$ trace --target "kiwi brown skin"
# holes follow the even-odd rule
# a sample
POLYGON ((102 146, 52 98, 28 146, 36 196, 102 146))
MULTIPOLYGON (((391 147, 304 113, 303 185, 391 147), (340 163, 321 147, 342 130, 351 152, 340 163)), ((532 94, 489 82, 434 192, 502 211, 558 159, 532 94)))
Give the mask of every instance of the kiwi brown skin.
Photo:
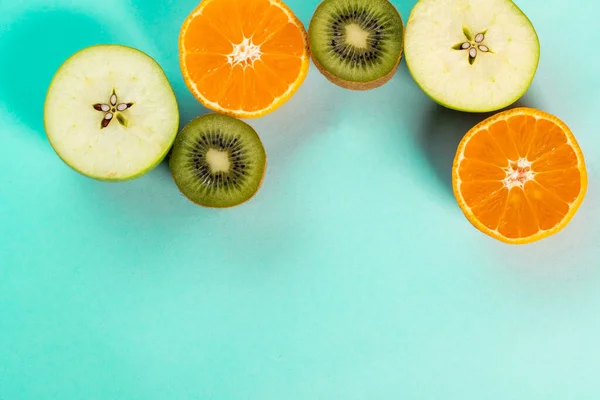
MULTIPOLYGON (((322 66, 314 55, 314 52, 310 52, 311 58, 317 69, 332 83, 345 89, 359 91, 368 91, 379 87, 388 82, 395 74, 403 57, 403 43, 401 43, 401 51, 399 52, 397 61, 391 71, 386 75, 375 80, 366 82, 358 82, 345 80, 338 77, 331 73, 322 66)), ((401 15, 395 6, 390 1, 390 4, 397 14, 402 25, 402 30, 404 30, 404 23, 401 15)), ((313 17, 320 6, 324 5, 321 2, 315 11, 313 17)), ((404 33, 402 36, 402 41, 404 41, 404 33)))
POLYGON ((395 74, 400 64, 402 57, 402 51, 393 69, 386 75, 373 81, 365 82, 356 82, 344 80, 332 74, 323 67, 313 55, 312 58, 313 62, 319 71, 331 82, 345 89, 360 91, 365 91, 377 88, 388 82, 395 74))

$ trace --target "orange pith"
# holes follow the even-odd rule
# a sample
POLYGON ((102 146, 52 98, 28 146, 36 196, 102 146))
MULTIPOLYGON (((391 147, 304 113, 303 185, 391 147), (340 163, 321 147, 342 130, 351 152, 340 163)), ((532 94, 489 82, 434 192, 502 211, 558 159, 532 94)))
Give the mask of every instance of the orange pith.
POLYGON ((307 35, 303 25, 286 5, 279 0, 202 0, 196 9, 188 16, 183 24, 179 38, 180 65, 186 86, 203 105, 215 111, 241 118, 254 118, 262 116, 278 108, 295 93, 306 77, 309 65, 309 53, 307 35))
POLYGON ((460 142, 453 165, 453 188, 458 204, 469 221, 482 232, 505 243, 522 244, 533 242, 557 233, 569 223, 583 200, 587 189, 587 174, 583 154, 570 129, 560 120, 554 116, 539 110, 521 107, 498 113, 472 128, 460 142))

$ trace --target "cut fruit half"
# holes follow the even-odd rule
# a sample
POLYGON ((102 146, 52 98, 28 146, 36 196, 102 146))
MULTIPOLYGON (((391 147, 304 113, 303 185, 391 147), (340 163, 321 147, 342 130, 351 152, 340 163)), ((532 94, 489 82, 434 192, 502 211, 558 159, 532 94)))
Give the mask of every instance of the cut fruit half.
POLYGON ((173 90, 161 67, 149 56, 139 50, 119 45, 97 45, 80 50, 65 61, 56 73, 48 89, 44 112, 45 129, 51 145, 61 159, 72 168, 82 174, 95 179, 109 181, 120 181, 133 179, 147 173, 163 160, 175 139, 179 125, 179 109, 173 90))
POLYGON ((207 207, 226 208, 239 205, 251 199, 258 191, 265 175, 267 158, 262 142, 253 128, 246 123, 233 117, 220 114, 208 114, 192 120, 178 135, 173 147, 169 163, 173 177, 182 194, 196 204, 207 207))
POLYGON ((482 232, 500 241, 512 244, 525 244, 547 237, 560 231, 570 222, 585 197, 587 186, 587 174, 583 154, 574 136, 566 124, 554 116, 539 110, 528 108, 517 108, 496 114, 470 129, 459 145, 453 165, 453 188, 459 206, 470 222, 482 232))
POLYGON ((302 24, 285 4, 279 0, 203 0, 184 22, 179 37, 180 66, 187 87, 204 106, 217 112, 240 118, 256 118, 272 112, 288 100, 298 89, 307 75, 310 59, 306 32, 302 24))
POLYGON ((469 112, 486 112, 499 110, 517 101, 528 89, 536 73, 540 55, 540 45, 535 29, 525 14, 510 0, 419 0, 412 10, 407 23, 405 34, 405 59, 411 75, 424 92, 436 102, 448 108, 469 112))
POLYGON ((325 77, 332 82, 344 88, 355 90, 369 90, 380 86, 390 80, 396 71, 401 60, 403 45, 403 22, 401 16, 393 5, 387 0, 324 0, 317 8, 311 20, 308 31, 313 62, 325 77))

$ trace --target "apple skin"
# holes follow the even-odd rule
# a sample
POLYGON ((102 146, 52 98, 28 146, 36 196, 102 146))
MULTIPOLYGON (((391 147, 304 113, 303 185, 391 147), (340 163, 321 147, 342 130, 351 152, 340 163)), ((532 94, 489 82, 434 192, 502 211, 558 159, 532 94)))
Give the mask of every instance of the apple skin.
POLYGON ((56 71, 47 89, 44 111, 44 128, 46 136, 52 148, 61 161, 73 170, 83 176, 92 179, 103 182, 110 182, 114 183, 130 181, 142 177, 157 167, 166 157, 169 153, 175 140, 176 136, 179 131, 180 117, 179 107, 175 93, 163 69, 157 61, 146 53, 139 49, 124 45, 116 44, 99 44, 86 47, 74 53, 66 59, 56 71), (146 56, 150 62, 154 63, 158 70, 162 73, 166 84, 169 90, 177 110, 174 116, 172 138, 159 157, 151 164, 146 168, 135 174, 117 178, 109 176, 100 176, 87 173, 77 168, 62 157, 53 144, 48 132, 48 128, 46 122, 46 117, 48 98, 56 78, 63 67, 74 57, 85 51, 105 47, 117 47, 140 53, 146 56))
MULTIPOLYGON (((509 100, 503 103, 498 103, 495 107, 465 108, 456 107, 451 104, 446 103, 436 98, 421 85, 417 80, 411 67, 410 58, 407 54, 406 47, 404 50, 404 56, 408 71, 416 84, 428 97, 436 103, 446 108, 460 112, 475 113, 481 113, 494 112, 503 109, 512 105, 516 102, 527 92, 535 77, 539 65, 541 48, 539 37, 532 22, 526 14, 519 8, 517 4, 513 3, 516 8, 525 18, 531 26, 535 34, 537 45, 537 54, 535 67, 531 78, 524 87, 523 91, 509 100)), ((410 29, 411 15, 409 15, 406 26, 407 31, 410 29)), ((406 33, 404 37, 406 38, 406 33)))

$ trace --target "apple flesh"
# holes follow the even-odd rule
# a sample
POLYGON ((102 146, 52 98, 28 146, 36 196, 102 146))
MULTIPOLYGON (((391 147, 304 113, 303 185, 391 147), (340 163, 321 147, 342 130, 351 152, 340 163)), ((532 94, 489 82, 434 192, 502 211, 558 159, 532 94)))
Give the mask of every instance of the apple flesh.
POLYGON ((465 112, 491 112, 509 106, 525 94, 531 84, 538 66, 540 54, 539 39, 531 22, 523 12, 510 0, 419 0, 412 10, 406 25, 405 36, 405 58, 409 71, 420 88, 432 99, 445 107, 465 112))
POLYGON ((173 144, 179 128, 179 113, 177 101, 169 81, 158 63, 140 50, 120 45, 99 45, 85 48, 70 56, 56 72, 48 90, 44 110, 44 120, 46 133, 51 145, 60 158, 75 171, 92 178, 105 181, 121 181, 134 179, 150 171, 164 159, 173 144))

